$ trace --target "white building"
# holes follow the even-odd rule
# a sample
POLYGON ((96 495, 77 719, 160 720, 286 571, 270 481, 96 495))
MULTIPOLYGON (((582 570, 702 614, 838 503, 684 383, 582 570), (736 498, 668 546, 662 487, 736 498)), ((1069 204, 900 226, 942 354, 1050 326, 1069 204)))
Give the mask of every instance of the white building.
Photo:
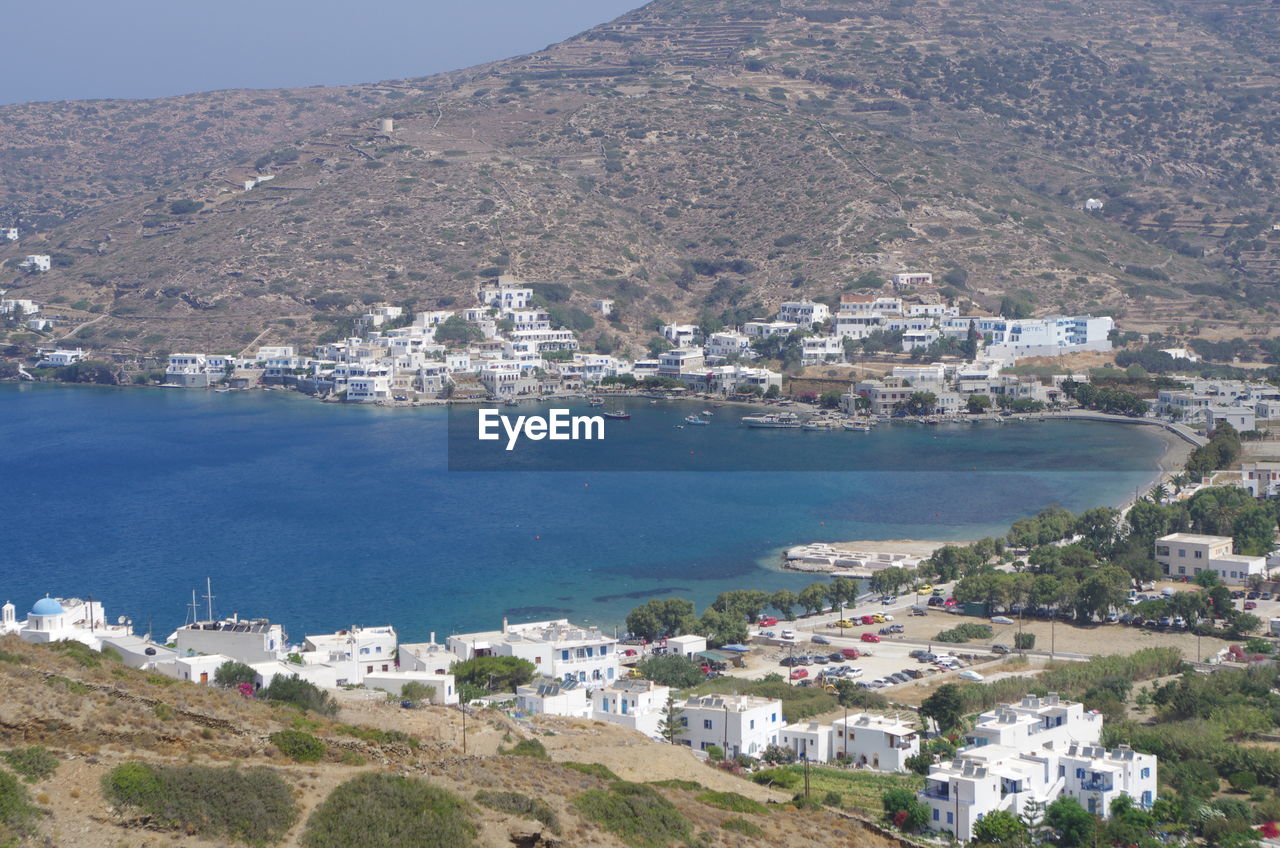
POLYGON ((1263 498, 1280 496, 1280 462, 1242 462, 1241 467, 1241 486, 1246 489, 1256 498, 1263 498))
POLYGON ((810 329, 812 325, 821 323, 830 317, 830 308, 821 302, 807 301, 784 302, 780 305, 777 320, 796 324, 806 329, 810 329))
POLYGON ((587 689, 575 680, 560 680, 544 677, 533 680, 530 684, 518 686, 516 690, 516 709, 520 712, 528 714, 542 714, 582 718, 590 717, 592 708, 587 689))
POLYGON ((389 625, 372 627, 355 627, 330 634, 310 635, 303 638, 302 653, 307 663, 316 662, 336 664, 349 663, 356 667, 356 676, 395 671, 398 640, 395 629, 389 625))
POLYGON ((621 679, 602 689, 593 690, 590 694, 592 708, 591 716, 594 720, 607 721, 634 729, 652 738, 659 738, 659 728, 671 690, 667 687, 645 679, 621 679))
POLYGON ((1121 795, 1129 795, 1144 809, 1150 808, 1157 794, 1157 758, 1153 755, 1136 752, 1126 744, 1110 751, 1099 745, 1072 744, 1059 759, 1059 778, 1065 780, 1063 793, 1077 799, 1088 812, 1105 817, 1112 802, 1121 795))
POLYGON ((482 656, 510 656, 527 660, 535 666, 538 673, 556 680, 575 679, 586 688, 602 688, 618 678, 619 662, 616 639, 605 635, 599 629, 573 625, 566 619, 518 624, 508 624, 504 618, 502 630, 448 636, 448 648, 462 661, 482 656))
POLYGON ((599 299, 592 302, 592 308, 606 318, 613 314, 614 305, 614 301, 610 299, 599 299))
POLYGON ((670 653, 680 656, 695 658, 699 654, 707 650, 707 641, 705 637, 693 634, 669 637, 666 642, 667 648, 670 653))
POLYGON ((62 367, 82 361, 87 354, 83 349, 59 349, 42 351, 42 358, 39 366, 62 367))
POLYGON ((390 401, 393 397, 392 386, 392 376, 388 373, 380 373, 348 378, 346 386, 346 402, 375 403, 390 401))
POLYGON ((799 329, 799 325, 793 322, 777 321, 754 321, 743 324, 742 332, 752 339, 765 338, 776 335, 787 335, 799 329))
POLYGON ((509 284, 505 282, 500 281, 483 285, 478 289, 477 296, 479 301, 483 306, 494 307, 501 311, 521 310, 526 309, 530 306, 534 292, 531 288, 509 284))
POLYGON ((179 656, 198 654, 222 654, 234 660, 248 664, 280 661, 287 654, 287 637, 281 624, 271 624, 267 619, 242 619, 234 617, 217 621, 204 621, 186 625, 178 629, 169 640, 174 643, 179 656))
POLYGON ((681 730, 678 741, 696 750, 705 751, 712 746, 720 746, 728 759, 742 755, 757 757, 770 745, 777 744, 782 730, 782 703, 778 700, 746 695, 713 694, 693 697, 679 704, 681 730))
POLYGON ((24 621, 17 618, 15 605, 8 601, 0 609, 0 635, 13 634, 27 642, 44 643, 63 641, 76 641, 98 650, 102 648, 102 638, 110 636, 128 636, 133 633, 129 623, 108 624, 102 604, 96 601, 73 598, 52 598, 47 596, 34 602, 24 621))
POLYGON ((719 360, 735 356, 750 359, 753 355, 750 346, 751 339, 743 333, 735 331, 721 331, 709 335, 704 346, 704 352, 708 360, 719 360))
POLYGON ((1256 411, 1249 407, 1229 407, 1209 406, 1204 411, 1204 421, 1206 429, 1211 431, 1223 424, 1228 424, 1239 432, 1249 431, 1255 429, 1256 423, 1256 411))
POLYGON ((831 756, 832 726, 822 725, 816 720, 785 725, 780 732, 779 745, 792 751, 797 759, 820 763, 830 762, 831 756))
POLYGON ((919 733, 913 725, 894 718, 871 714, 859 714, 835 720, 831 725, 830 756, 848 759, 853 765, 881 771, 904 772, 908 770, 905 760, 919 753, 919 733))
POLYGON ((1261 556, 1246 556, 1233 554, 1233 539, 1229 537, 1184 533, 1175 533, 1158 538, 1155 544, 1155 560, 1162 565, 1164 575, 1172 577, 1193 576, 1204 570, 1215 571, 1223 583, 1231 585, 1243 585, 1251 575, 1266 576, 1267 570, 1266 558, 1261 556))
POLYGON ((933 282, 932 274, 927 272, 912 271, 895 273, 891 277, 891 282, 895 289, 899 290, 924 286, 932 286, 933 282))
POLYGON ((169 356, 165 374, 165 385, 189 388, 206 388, 225 378, 225 369, 211 364, 207 355, 195 353, 176 353, 169 356))
POLYGON ((8 240, 13 241, 17 241, 19 238, 19 231, 17 227, 10 227, 3 230, 4 237, 8 240))
POLYGON ((990 813, 1003 809, 1019 816, 1032 802, 1046 806, 1065 793, 1077 798, 1091 812, 1106 817, 1110 801, 1120 794, 1130 795, 1139 806, 1149 809, 1155 799, 1156 758, 1123 747, 1109 753, 1099 746, 1103 721, 1099 714, 1085 712, 1081 704, 1065 701, 1052 693, 1042 698, 1028 696, 1018 703, 1006 705, 983 714, 954 760, 933 765, 918 799, 930 808, 930 828, 951 833, 964 842, 973 839, 975 825, 990 813))
MULTIPOLYGON (((12 299, 0 299, 0 315, 11 315, 16 313, 20 313, 24 316, 32 316, 37 314, 41 311, 41 307, 37 302, 27 299, 10 298, 12 299)), ((0 294, 4 294, 1 290, 0 294)))
POLYGON ((51 270, 51 255, 34 254, 25 256, 23 260, 19 263, 19 268, 30 269, 39 272, 45 272, 51 270))
POLYGON ((434 705, 450 705, 459 703, 459 698, 454 674, 437 674, 433 672, 400 670, 402 671, 378 672, 364 675, 363 683, 366 688, 382 690, 398 697, 402 695, 404 686, 410 683, 416 683, 430 687, 432 691, 427 700, 434 705))
POLYGON ((702 334, 700 329, 697 325, 672 323, 665 325, 661 328, 662 336, 676 348, 687 348, 695 346, 701 339, 702 334))

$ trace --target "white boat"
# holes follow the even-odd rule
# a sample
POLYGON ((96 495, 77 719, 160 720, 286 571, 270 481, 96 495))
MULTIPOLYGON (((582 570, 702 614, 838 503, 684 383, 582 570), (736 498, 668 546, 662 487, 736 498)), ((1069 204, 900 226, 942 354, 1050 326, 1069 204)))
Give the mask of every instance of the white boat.
POLYGON ((837 422, 831 420, 811 419, 802 424, 802 429, 807 431, 826 432, 834 432, 841 428, 837 422))
POLYGON ((600 397, 593 397, 589 399, 588 404, 591 407, 602 407, 605 403, 604 399, 600 397))
POLYGON ((845 420, 842 424, 843 429, 849 431, 868 432, 872 429, 869 423, 851 420, 845 420))
POLYGON ((684 421, 688 424, 702 426, 709 425, 709 421, 701 418, 697 415, 690 415, 685 417, 684 421))
POLYGON ((787 412, 772 414, 766 414, 755 416, 744 416, 741 420, 744 425, 750 428, 799 429, 801 425, 800 419, 796 414, 787 412))

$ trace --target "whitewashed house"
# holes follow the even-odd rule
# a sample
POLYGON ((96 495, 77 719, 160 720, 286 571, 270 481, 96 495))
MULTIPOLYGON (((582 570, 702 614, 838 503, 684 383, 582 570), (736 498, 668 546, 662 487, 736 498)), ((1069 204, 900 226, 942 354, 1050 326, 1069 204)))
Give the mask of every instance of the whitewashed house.
POLYGON ((467 660, 482 656, 509 656, 524 659, 532 663, 539 673, 555 680, 574 679, 588 689, 602 688, 618 678, 619 661, 616 639, 601 632, 598 628, 573 625, 566 619, 518 624, 510 624, 504 619, 502 630, 450 635, 447 641, 448 646, 458 659, 467 660))
POLYGON ((415 683, 430 687, 432 691, 427 700, 434 705, 453 705, 460 701, 454 674, 438 674, 433 672, 400 670, 401 671, 377 672, 363 675, 363 684, 366 688, 385 691, 392 695, 400 697, 406 684, 415 683))
POLYGON ((19 268, 28 269, 38 272, 46 272, 51 270, 51 255, 34 254, 25 256, 23 260, 19 263, 19 268))
POLYGON ((913 725, 897 719, 873 714, 858 714, 832 721, 829 750, 831 758, 841 757, 860 767, 889 772, 904 772, 908 770, 905 760, 919 753, 919 733, 913 725))
POLYGON ((677 636, 670 637, 666 640, 667 652, 680 656, 695 658, 701 653, 707 650, 707 637, 691 634, 677 636))
POLYGON ((634 729, 651 738, 659 738, 659 728, 670 693, 670 688, 645 679, 621 679, 602 689, 591 690, 590 695, 592 708, 591 716, 594 720, 610 722, 634 729))
POLYGON ((900 290, 908 288, 923 287, 932 286, 933 282, 932 274, 927 272, 912 271, 893 273, 891 277, 891 282, 896 290, 900 290))
POLYGON ((811 329, 812 325, 822 323, 830 317, 830 308, 825 304, 814 301, 782 302, 777 316, 777 320, 796 324, 805 329, 811 329))
POLYGON ((672 323, 662 326, 661 331, 663 337, 676 348, 691 348, 698 344, 702 336, 701 331, 697 325, 672 323))
POLYGON ((267 619, 244 619, 234 616, 228 619, 196 622, 179 628, 168 641, 173 642, 180 657, 196 654, 222 654, 237 661, 249 664, 279 661, 287 654, 287 636, 281 624, 273 624, 267 619))
POLYGON ((780 732, 779 745, 792 751, 797 759, 820 763, 830 762, 831 756, 832 726, 823 725, 816 721, 808 721, 785 725, 780 732))
POLYGON ((1280 496, 1280 462, 1255 461, 1257 462, 1242 462, 1241 467, 1241 486, 1249 491, 1256 498, 1264 498, 1280 496))
POLYGON ((518 686, 516 690, 516 709, 520 712, 528 714, 542 714, 582 718, 591 717, 592 708, 587 689, 575 680, 560 680, 544 677, 535 679, 526 685, 518 686))
POLYGON ((1186 533, 1175 533, 1158 538, 1155 543, 1155 559, 1162 567, 1164 574, 1174 578, 1186 576, 1191 577, 1207 569, 1217 573, 1222 582, 1229 585, 1244 585, 1251 576, 1267 576, 1266 557, 1238 555, 1233 554, 1233 539, 1229 537, 1186 533))
POLYGON ((1151 808, 1157 793, 1157 759, 1154 755, 1137 752, 1125 744, 1109 751, 1100 745, 1072 744, 1059 759, 1059 777, 1065 781, 1063 793, 1077 799, 1088 812, 1105 817, 1113 801, 1122 795, 1130 796, 1144 809, 1151 808))
POLYGON ((693 697, 679 704, 681 729, 677 741, 699 751, 705 751, 712 746, 719 746, 729 759, 741 755, 759 757, 769 745, 778 744, 782 728, 782 703, 778 700, 746 695, 713 694, 693 697))

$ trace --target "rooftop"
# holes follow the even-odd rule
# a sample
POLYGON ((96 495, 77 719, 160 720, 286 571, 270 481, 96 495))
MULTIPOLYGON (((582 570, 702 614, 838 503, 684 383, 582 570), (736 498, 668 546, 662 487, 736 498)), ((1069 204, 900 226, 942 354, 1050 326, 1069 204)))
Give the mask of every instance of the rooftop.
POLYGON ((1225 542, 1231 543, 1231 537, 1186 533, 1174 533, 1159 538, 1157 542, 1174 542, 1196 544, 1215 544, 1225 542))

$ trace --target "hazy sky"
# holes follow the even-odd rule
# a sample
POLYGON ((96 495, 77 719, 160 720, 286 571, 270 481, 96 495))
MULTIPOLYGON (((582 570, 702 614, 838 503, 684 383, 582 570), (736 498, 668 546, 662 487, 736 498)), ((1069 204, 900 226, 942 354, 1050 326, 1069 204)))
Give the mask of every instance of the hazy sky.
POLYGON ((645 0, 288 0, 11 0, 2 4, 5 38, 0 54, 0 103, 91 98, 144 98, 224 88, 268 88, 364 82, 423 75, 460 68, 537 50, 644 4, 645 0))

